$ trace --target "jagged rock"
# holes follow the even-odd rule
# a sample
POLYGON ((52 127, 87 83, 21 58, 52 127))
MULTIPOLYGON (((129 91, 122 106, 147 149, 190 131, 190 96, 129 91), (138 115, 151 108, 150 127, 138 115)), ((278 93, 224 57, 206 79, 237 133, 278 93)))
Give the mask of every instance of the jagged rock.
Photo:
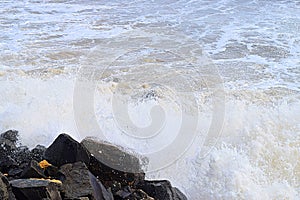
POLYGON ((30 161, 32 157, 31 153, 28 148, 29 147, 23 146, 17 146, 18 136, 18 132, 13 130, 10 130, 3 133, 0 136, 0 171, 6 173, 8 173, 13 176, 17 176, 20 174, 20 170, 24 169, 30 161))
POLYGON ((15 177, 13 178, 17 177, 21 176, 21 175, 23 171, 22 169, 16 168, 11 168, 8 172, 9 177, 15 177))
POLYGON ((83 146, 68 135, 66 134, 60 134, 55 140, 47 149, 45 152, 45 159, 55 166, 59 167, 65 164, 69 163, 73 163, 79 161, 85 162, 87 165, 89 162, 89 154, 88 152, 83 146))
POLYGON ((3 148, 5 148, 6 151, 11 151, 16 149, 17 148, 16 143, 18 140, 18 131, 14 130, 9 130, 5 132, 0 135, 0 143, 3 148))
POLYGON ((0 135, 0 170, 9 174, 7 178, 0 173, 0 200, 5 199, 14 200, 14 193, 17 200, 33 200, 37 199, 50 200, 58 200, 62 199, 71 200, 111 200, 115 199, 138 200, 142 199, 147 200, 186 200, 186 196, 176 188, 172 187, 169 181, 145 181, 145 175, 141 167, 138 157, 114 145, 94 140, 90 138, 86 139, 79 143, 66 134, 59 135, 46 151, 44 146, 38 146, 30 151, 26 146, 17 146, 18 131, 8 131, 0 135), (43 180, 21 179, 11 180, 19 177, 26 178, 47 178, 45 177, 59 178, 63 184, 48 180, 43 180), (40 160, 46 159, 39 163, 32 158, 40 160), (10 180, 11 187, 8 182, 10 180))
POLYGON ((3 200, 15 200, 15 198, 14 194, 13 194, 7 178, 1 173, 0 174, 0 199, 3 200))
POLYGON ((89 175, 91 183, 93 187, 95 196, 99 198, 95 198, 98 200, 99 199, 108 200, 112 200, 114 199, 112 194, 110 190, 106 190, 106 189, 98 179, 90 172, 89 171, 89 175))
POLYGON ((58 188, 58 184, 54 183, 49 180, 26 179, 18 179, 10 181, 13 193, 18 200, 61 200, 61 197, 58 188))
POLYGON ((154 198, 150 197, 150 196, 140 189, 133 189, 128 186, 127 186, 122 189, 118 191, 114 194, 115 200, 120 200, 124 199, 129 200, 141 200, 139 199, 148 200, 154 200, 154 198))
POLYGON ((81 162, 75 162, 77 163, 67 164, 61 166, 60 171, 61 174, 60 179, 62 182, 62 194, 65 199, 77 199, 81 197, 88 197, 92 200, 113 200, 112 194, 106 190, 104 186, 100 182, 94 175, 90 173, 85 163, 81 162))
POLYGON ((44 158, 44 154, 46 150, 46 147, 41 145, 37 145, 36 147, 31 150, 32 159, 38 161, 42 161, 44 158))
POLYGON ((0 199, 3 200, 7 200, 9 196, 7 186, 7 184, 2 180, 4 176, 1 172, 0 174, 0 199))
POLYGON ((18 164, 14 158, 14 153, 17 148, 16 143, 18 139, 18 132, 14 130, 10 130, 5 132, 0 135, 0 171, 7 174, 11 167, 12 168, 18 166, 18 164))
POLYGON ((23 171, 21 175, 21 178, 46 178, 45 173, 44 175, 44 170, 40 167, 38 162, 34 160, 32 160, 29 164, 23 171))
POLYGON ((14 155, 15 159, 19 165, 23 164, 24 166, 25 167, 26 167, 28 163, 32 160, 32 156, 31 152, 28 147, 24 146, 19 146, 21 147, 17 147, 16 152, 15 150, 14 155))
POLYGON ((142 169, 138 158, 133 155, 122 150, 113 145, 97 141, 90 138, 86 138, 81 143, 91 154, 90 162, 88 166, 89 170, 96 176, 104 183, 106 187, 111 187, 113 181, 118 181, 123 186, 129 185, 133 185, 142 180, 144 180, 145 175, 142 169))
POLYGON ((44 171, 44 173, 47 177, 58 178, 59 174, 59 170, 58 167, 57 167, 53 165, 47 161, 45 160, 41 160, 43 161, 39 162, 40 169, 41 167, 44 171))
POLYGON ((18 163, 9 155, 8 155, 5 153, 0 152, 0 171, 4 173, 8 173, 12 168, 16 168, 18 167, 18 163))
POLYGON ((140 183, 137 187, 141 189, 156 200, 187 200, 187 197, 178 189, 174 187, 172 187, 170 182, 166 180, 163 180, 159 181, 145 181, 142 183, 140 183))
POLYGON ((45 171, 44 174, 49 177, 56 178, 58 178, 58 174, 59 170, 56 166, 52 165, 48 166, 46 169, 45 167, 45 171))

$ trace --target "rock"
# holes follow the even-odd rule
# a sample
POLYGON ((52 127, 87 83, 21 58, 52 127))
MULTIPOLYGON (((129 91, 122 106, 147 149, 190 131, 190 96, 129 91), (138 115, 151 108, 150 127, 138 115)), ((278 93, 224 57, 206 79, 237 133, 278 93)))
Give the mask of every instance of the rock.
POLYGON ((22 169, 16 168, 11 168, 8 172, 9 177, 14 177, 12 178, 20 177, 23 171, 22 169))
POLYGON ((18 167, 18 163, 9 155, 7 155, 7 154, 0 151, 0 171, 4 173, 8 173, 10 170, 11 169, 16 168, 18 167))
POLYGON ((10 130, 3 133, 0 136, 0 171, 6 173, 7 173, 14 177, 20 175, 20 171, 24 169, 30 161, 32 157, 31 153, 28 148, 29 147, 23 146, 17 146, 18 136, 18 132, 14 130, 10 130))
POLYGON ((3 200, 15 200, 15 196, 14 195, 12 192, 11 188, 7 179, 1 172, 0 174, 0 199, 3 200))
POLYGON ((45 152, 45 159, 55 166, 59 167, 65 164, 70 163, 74 163, 78 161, 81 161, 87 164, 89 164, 89 154, 88 152, 83 146, 68 135, 66 134, 60 134, 55 140, 47 149, 45 152))
POLYGON ((0 135, 0 142, 1 146, 5 148, 6 150, 11 152, 11 151, 16 149, 17 148, 16 143, 18 140, 18 131, 14 130, 9 130, 5 132, 0 135))
POLYGON ((187 197, 178 189, 174 187, 172 187, 170 182, 166 180, 161 180, 163 181, 144 181, 144 182, 139 184, 137 187, 141 189, 156 200, 187 200, 187 197))
POLYGON ((38 161, 40 161, 44 160, 44 154, 46 150, 46 147, 41 145, 37 145, 34 149, 31 150, 32 159, 38 161))
POLYGON ((93 187, 95 196, 99 198, 95 198, 98 199, 108 200, 112 200, 114 199, 112 194, 111 191, 107 191, 105 187, 102 184, 93 174, 89 172, 89 175, 91 183, 93 187))
POLYGON ((5 132, 0 135, 0 171, 4 173, 8 173, 8 172, 10 169, 11 168, 19 166, 14 157, 15 150, 17 149, 16 143, 18 139, 18 132, 14 130, 10 130, 5 132))
POLYGON ((44 170, 40 167, 38 162, 34 160, 32 160, 29 164, 23 171, 21 175, 21 178, 46 178, 45 173, 44 175, 44 170))
POLYGON ((59 175, 58 174, 59 170, 56 166, 52 165, 48 166, 46 169, 45 167, 45 171, 44 173, 47 177, 58 178, 59 175))
POLYGON ((112 194, 106 190, 104 186, 97 179, 94 175, 90 173, 85 163, 81 162, 75 162, 77 163, 67 164, 63 165, 60 169, 61 174, 60 179, 62 182, 62 194, 65 199, 77 199, 81 197, 88 197, 93 200, 113 200, 112 194))
POLYGON ((148 200, 153 200, 155 199, 151 197, 143 191, 139 189, 133 189, 128 186, 126 186, 126 187, 119 191, 115 193, 114 198, 115 196, 115 200, 123 199, 130 200, 141 200, 139 199, 148 200))
POLYGON ((28 179, 18 179, 10 181, 13 193, 18 200, 61 200, 61 197, 58 189, 59 185, 49 180, 28 179))
POLYGON ((97 176, 106 187, 111 187, 113 181, 118 181, 123 186, 129 185, 133 185, 142 180, 144 180, 145 175, 142 169, 138 158, 133 155, 122 150, 113 145, 97 141, 90 138, 82 140, 81 144, 91 153, 90 162, 88 166, 89 170, 96 176, 97 176))
POLYGON ((9 197, 7 185, 2 179, 6 178, 5 177, 1 172, 0 174, 0 199, 3 200, 8 200, 9 197))
POLYGON ((21 165, 23 164, 24 167, 26 167, 28 163, 32 160, 32 156, 31 152, 28 147, 24 146, 19 146, 21 147, 17 147, 16 151, 14 153, 14 158, 20 166, 21 165))

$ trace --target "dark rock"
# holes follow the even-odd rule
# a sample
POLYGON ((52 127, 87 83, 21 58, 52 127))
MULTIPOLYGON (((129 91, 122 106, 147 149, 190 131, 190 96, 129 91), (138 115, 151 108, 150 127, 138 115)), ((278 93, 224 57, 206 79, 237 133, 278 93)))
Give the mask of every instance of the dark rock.
POLYGON ((166 180, 161 180, 163 181, 144 181, 144 182, 139 184, 138 187, 139 188, 146 192, 146 193, 152 197, 156 200, 187 200, 187 198, 181 191, 174 187, 172 187, 170 182, 166 180))
POLYGON ((16 149, 17 148, 16 143, 18 140, 18 131, 14 130, 9 130, 5 132, 0 135, 0 142, 1 146, 5 148, 7 151, 11 151, 16 149))
POLYGON ((34 149, 31 150, 32 159, 38 161, 40 161, 44 160, 44 154, 46 150, 46 147, 41 145, 37 145, 34 149))
POLYGON ((0 136, 0 171, 7 173, 11 176, 14 177, 18 177, 23 169, 27 166, 30 161, 32 157, 32 155, 28 147, 24 146, 17 146, 18 136, 18 132, 13 130, 10 130, 3 133, 0 136))
POLYGON ((142 169, 138 158, 135 156, 122 150, 115 146, 107 143, 101 142, 88 138, 89 139, 84 139, 81 143, 91 154, 90 162, 88 166, 89 170, 96 176, 97 176, 106 187, 111 187, 111 183, 115 181, 119 182, 123 186, 129 185, 133 185, 144 179, 145 175, 142 169))
POLYGON ((13 193, 18 200, 61 200, 61 197, 58 189, 59 187, 57 184, 52 182, 48 180, 27 179, 18 179, 10 181, 13 193))
POLYGON ((11 167, 12 168, 18 166, 18 164, 14 157, 14 154, 17 148, 16 143, 18 139, 18 132, 13 130, 10 130, 5 132, 0 135, 0 171, 7 174, 11 167))
POLYGON ((150 197, 150 196, 140 189, 133 189, 128 186, 127 186, 115 193, 114 198, 116 200, 120 200, 124 199, 129 200, 141 200, 139 199, 148 200, 154 200, 154 198, 150 197))
POLYGON ((19 166, 19 168, 23 168, 27 166, 30 161, 32 160, 32 156, 31 152, 28 147, 24 146, 19 146, 21 147, 17 147, 16 151, 14 153, 14 158, 18 164, 19 166))
POLYGON ((21 176, 21 175, 23 171, 22 169, 16 168, 11 168, 8 172, 9 177, 14 177, 15 178, 21 176))
POLYGON ((60 169, 61 174, 60 179, 63 182, 62 189, 63 198, 68 199, 77 199, 81 197, 88 197, 92 200, 112 200, 113 198, 111 193, 107 191, 101 183, 94 175, 90 173, 85 163, 81 162, 75 162, 77 163, 67 164, 63 165, 60 169))
POLYGON ((69 163, 73 163, 79 161, 81 161, 87 164, 89 164, 89 154, 88 152, 83 146, 68 135, 66 134, 60 134, 55 140, 47 149, 45 152, 45 159, 55 166, 59 167, 65 164, 69 163))
POLYGON ((24 170, 21 175, 21 178, 46 178, 46 176, 44 174, 44 170, 40 167, 38 162, 34 160, 32 160, 29 164, 24 170))
POLYGON ((109 188, 110 188, 112 193, 115 194, 119 191, 122 190, 122 186, 121 183, 120 183, 117 181, 112 181, 109 186, 109 188))
POLYGON ((7 178, 1 173, 0 174, 0 199, 3 200, 15 200, 15 198, 14 194, 13 194, 7 178))
POLYGON ((94 190, 94 193, 97 198, 95 199, 112 200, 113 200, 113 196, 110 190, 106 190, 106 189, 102 184, 93 174, 89 172, 90 181, 94 190))
POLYGON ((59 170, 56 166, 52 165, 50 165, 46 168, 45 169, 44 173, 47 177, 58 178, 59 174, 59 170))
POLYGON ((7 155, 7 153, 0 152, 0 171, 4 173, 8 173, 10 169, 16 168, 18 167, 18 163, 9 155, 7 155))

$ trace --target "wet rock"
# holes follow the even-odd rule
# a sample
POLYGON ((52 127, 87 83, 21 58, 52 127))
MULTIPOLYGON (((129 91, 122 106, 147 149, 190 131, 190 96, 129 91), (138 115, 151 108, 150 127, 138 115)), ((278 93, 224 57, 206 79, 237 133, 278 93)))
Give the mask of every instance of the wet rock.
POLYGON ((0 143, 3 148, 7 151, 10 152, 16 149, 17 148, 16 144, 18 140, 18 131, 14 130, 9 130, 5 132, 0 135, 0 143))
POLYGON ((89 172, 90 181, 94 190, 95 197, 98 197, 95 199, 112 200, 114 199, 112 194, 110 190, 106 190, 106 189, 102 184, 93 174, 89 172))
POLYGON ((46 169, 45 167, 45 171, 44 173, 47 177, 58 178, 59 174, 58 176, 59 169, 55 166, 52 165, 48 166, 46 169))
POLYGON ((138 157, 114 145, 94 140, 90 138, 86 139, 79 143, 66 134, 62 134, 58 136, 48 149, 39 145, 31 151, 25 146, 17 146, 17 131, 8 131, 0 135, 0 170, 8 174, 8 178, 0 174, 0 200, 4 199, 13 200, 14 194, 18 200, 29 200, 39 199, 48 200, 52 199, 57 200, 63 199, 70 200, 111 200, 115 199, 138 200, 142 199, 147 200, 186 200, 187 198, 178 189, 171 186, 170 182, 166 181, 145 181, 145 175, 141 167, 140 161, 138 157), (56 178, 62 181, 39 180, 31 178, 45 178, 47 177, 56 178), (20 178, 29 178, 31 179, 18 179, 20 178), (36 158, 40 163, 32 158, 36 158))
POLYGON ((117 191, 114 196, 114 199, 116 200, 120 200, 124 199, 129 200, 141 200, 139 199, 148 200, 154 200, 154 198, 150 197, 150 196, 140 189, 133 189, 128 186, 126 187, 125 187, 121 190, 117 191))
POLYGON ((61 174, 60 179, 62 182, 62 194, 65 199, 77 199, 81 197, 88 197, 92 200, 112 200, 113 198, 111 193, 107 191, 103 185, 97 179, 94 175, 90 173, 85 163, 81 162, 75 162, 77 163, 67 164, 63 165, 60 169, 61 174))
POLYGON ((18 164, 14 157, 15 150, 17 149, 16 143, 18 139, 18 132, 14 130, 10 130, 5 132, 0 135, 0 171, 4 173, 8 173, 9 169, 18 166, 18 164))
POLYGON ((59 167, 65 164, 70 163, 74 163, 78 161, 81 161, 87 164, 89 163, 89 154, 88 152, 83 146, 68 135, 66 134, 60 134, 55 140, 47 149, 45 152, 45 159, 55 166, 59 167))
POLYGON ((3 200, 15 200, 15 197, 10 186, 7 178, 1 173, 0 174, 0 199, 3 200))
POLYGON ((20 177, 23 171, 22 169, 16 168, 11 168, 8 172, 9 177, 11 177, 15 178, 20 177))
POLYGON ((119 182, 123 186, 129 185, 133 185, 144 179, 145 175, 142 169, 138 158, 133 155, 122 150, 113 145, 97 141, 90 138, 82 140, 81 144, 91 153, 90 162, 88 166, 89 170, 96 176, 100 179, 102 183, 104 183, 106 187, 110 187, 112 182, 115 181, 119 182))
MULTIPOLYGON (((17 164, 17 166, 11 166, 9 172, 7 173, 11 176, 9 177, 17 178, 21 178, 22 172, 24 172, 24 170, 28 168, 28 164, 29 166, 32 159, 32 155, 28 147, 24 146, 20 146, 12 153, 13 158, 17 164)), ((34 178, 33 176, 32 178, 34 178)), ((37 176, 36 178, 38 178, 37 176)))
POLYGON ((46 150, 46 147, 41 145, 37 145, 34 149, 31 150, 32 159, 38 161, 40 161, 44 160, 44 154, 46 150))
POLYGON ((21 147, 17 147, 16 151, 14 153, 14 158, 18 164, 20 168, 23 168, 24 169, 32 159, 32 155, 31 152, 28 147, 24 146, 19 146, 21 147))
POLYGON ((10 170, 18 167, 18 163, 9 155, 8 155, 5 153, 0 152, 0 171, 4 173, 8 173, 10 170))
POLYGON ((23 171, 21 175, 21 178, 46 178, 46 176, 44 174, 44 170, 40 167, 38 162, 34 160, 32 160, 29 164, 23 171))
POLYGON ((55 183, 52 182, 48 180, 27 179, 18 179, 10 181, 13 193, 18 200, 61 200, 61 197, 58 188, 59 186, 55 183))
POLYGON ((174 187, 172 187, 170 182, 166 180, 161 180, 163 181, 144 181, 144 182, 139 184, 138 187, 139 188, 146 192, 146 193, 152 197, 156 200, 187 200, 187 197, 178 189, 174 187))

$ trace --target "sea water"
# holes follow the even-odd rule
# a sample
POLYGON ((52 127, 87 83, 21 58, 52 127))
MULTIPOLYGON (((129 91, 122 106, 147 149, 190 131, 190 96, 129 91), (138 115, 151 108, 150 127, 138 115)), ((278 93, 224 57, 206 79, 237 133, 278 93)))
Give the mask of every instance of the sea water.
POLYGON ((192 1, 108 1, 26 0, 22 1, 2 0, 0 4, 0 132, 10 129, 19 130, 21 144, 33 147, 38 144, 49 145, 58 134, 64 132, 79 140, 87 136, 92 136, 121 146, 146 158, 145 167, 147 178, 168 179, 191 199, 300 199, 300 3, 296 1, 281 0, 275 1, 260 0, 240 1, 228 0, 192 1))

